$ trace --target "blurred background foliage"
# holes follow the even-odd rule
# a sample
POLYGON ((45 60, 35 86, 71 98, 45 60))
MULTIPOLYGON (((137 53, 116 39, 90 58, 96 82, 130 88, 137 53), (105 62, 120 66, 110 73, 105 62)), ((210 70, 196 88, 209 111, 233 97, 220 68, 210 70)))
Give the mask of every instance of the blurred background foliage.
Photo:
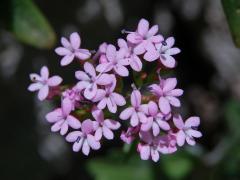
MULTIPOLYGON (((197 180, 208 179, 223 179, 240 180, 240 50, 236 47, 240 47, 240 0, 234 0, 95 0, 69 1, 59 0, 44 1, 36 0, 0 0, 0 87, 1 146, 0 150, 1 162, 0 179, 13 180, 33 180, 73 180, 113 180, 143 180, 168 179, 172 180, 191 179, 197 180), (80 32, 83 42, 83 46, 92 49, 97 49, 98 45, 104 41, 114 43, 118 37, 122 36, 120 32, 123 28, 130 30, 134 29, 138 20, 143 17, 160 26, 160 32, 165 36, 175 36, 177 45, 183 52, 177 57, 178 65, 175 73, 179 80, 179 86, 185 90, 181 112, 186 116, 193 114, 199 115, 202 119, 201 130, 204 135, 195 147, 186 146, 175 154, 161 157, 160 162, 156 163, 141 161, 135 150, 135 146, 124 146, 117 138, 110 142, 105 142, 101 151, 91 153, 90 157, 85 157, 80 153, 73 153, 70 146, 58 134, 50 133, 50 128, 44 117, 55 105, 48 102, 40 102, 26 90, 29 83, 28 74, 39 70, 42 65, 49 65, 52 74, 62 74, 66 83, 74 82, 74 65, 64 68, 59 67, 59 58, 53 52, 61 36, 67 36, 73 31, 80 32)), ((154 67, 148 66, 145 71, 151 71, 154 67)), ((141 86, 143 82, 135 80, 141 86)))

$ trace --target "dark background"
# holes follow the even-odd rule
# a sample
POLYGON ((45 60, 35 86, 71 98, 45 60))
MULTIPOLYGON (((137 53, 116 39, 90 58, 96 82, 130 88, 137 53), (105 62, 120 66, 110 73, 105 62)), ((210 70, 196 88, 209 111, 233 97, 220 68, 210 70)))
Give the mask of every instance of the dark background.
POLYGON ((38 71, 42 65, 47 65, 52 74, 59 74, 68 82, 74 81, 75 66, 71 65, 65 68, 60 68, 59 58, 54 52, 54 48, 47 50, 40 50, 18 42, 10 33, 4 30, 0 30, 0 116, 1 123, 0 168, 0 180, 84 180, 91 179, 102 180, 123 179, 127 180, 138 179, 148 180, 155 179, 226 179, 235 180, 240 179, 240 135, 239 131, 240 125, 240 51, 233 44, 221 4, 219 0, 121 0, 84 0, 80 1, 68 0, 69 1, 59 0, 44 1, 36 0, 36 3, 45 15, 57 34, 58 44, 61 36, 67 36, 75 30, 81 33, 83 47, 95 50, 101 42, 116 43, 117 38, 124 36, 119 32, 123 29, 134 30, 140 18, 146 18, 153 24, 158 24, 161 32, 165 37, 172 36, 176 37, 176 45, 183 51, 177 57, 178 64, 176 71, 180 87, 185 90, 181 111, 185 117, 195 114, 201 117, 201 129, 203 136, 195 147, 186 146, 172 156, 162 156, 160 161, 156 163, 141 161, 139 157, 133 154, 122 162, 122 143, 116 139, 112 142, 106 142, 100 152, 92 152, 89 157, 85 157, 80 153, 73 153, 69 144, 58 134, 50 133, 50 127, 43 116, 55 106, 48 102, 39 102, 33 94, 27 91, 29 83, 29 73, 38 71))

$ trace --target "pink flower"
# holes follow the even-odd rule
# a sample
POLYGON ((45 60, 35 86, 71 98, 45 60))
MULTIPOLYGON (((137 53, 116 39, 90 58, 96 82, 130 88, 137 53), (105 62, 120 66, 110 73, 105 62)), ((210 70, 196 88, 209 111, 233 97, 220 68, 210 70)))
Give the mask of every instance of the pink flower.
POLYGON ((114 120, 108 119, 104 119, 104 115, 102 111, 96 108, 94 108, 92 112, 92 115, 96 121, 97 125, 96 124, 97 128, 95 132, 95 138, 98 142, 104 135, 105 138, 110 140, 114 138, 114 134, 113 134, 112 130, 116 130, 120 128, 120 123, 114 120))
POLYGON ((129 75, 129 71, 128 70, 125 66, 129 65, 129 62, 125 58, 126 51, 124 49, 120 49, 118 52, 116 49, 116 47, 110 44, 110 45, 107 46, 106 55, 108 62, 99 64, 96 69, 99 72, 108 72, 112 70, 119 75, 125 77, 129 75))
POLYGON ((67 133, 69 126, 74 129, 77 129, 81 127, 81 125, 80 121, 70 114, 70 113, 72 109, 72 102, 68 99, 63 99, 62 102, 62 107, 55 110, 47 114, 46 117, 47 121, 55 124, 51 127, 51 131, 56 132, 60 130, 60 134, 63 135, 64 135, 67 133))
POLYGON ((125 120, 129 119, 130 117, 130 122, 131 126, 135 127, 139 125, 139 123, 145 123, 147 122, 147 118, 143 111, 141 103, 141 94, 139 90, 135 89, 134 89, 131 94, 131 103, 132 107, 129 107, 122 111, 120 115, 120 119, 125 120))
POLYGON ((146 60, 151 62, 152 61, 159 59, 162 64, 166 67, 169 68, 173 68, 176 66, 176 62, 172 55, 176 55, 176 54, 180 53, 180 49, 173 46, 175 42, 174 38, 172 37, 170 37, 165 40, 167 41, 162 41, 162 42, 155 45, 156 48, 149 47, 147 52, 145 53, 144 58, 146 60))
POLYGON ((80 101, 84 99, 82 96, 81 92, 83 91, 80 90, 75 86, 70 89, 66 89, 62 94, 62 95, 64 99, 67 98, 71 101, 72 105, 72 110, 75 110, 75 108, 80 106, 80 101))
POLYGON ((75 152, 79 152, 81 148, 83 153, 83 154, 87 156, 89 155, 90 149, 96 150, 100 149, 101 145, 99 141, 96 141, 93 135, 93 134, 95 130, 93 121, 92 121, 88 119, 82 122, 81 131, 74 131, 70 133, 66 136, 66 140, 69 142, 73 142, 73 151, 75 152))
POLYGON ((175 107, 180 107, 181 105, 181 104, 178 98, 175 98, 180 96, 183 94, 183 90, 181 89, 175 89, 175 88, 177 84, 177 79, 175 78, 169 78, 165 80, 164 79, 160 79, 160 83, 159 84, 155 84, 148 86, 150 87, 150 91, 157 96, 158 96, 159 100, 159 102, 158 102, 160 110, 165 114, 169 114, 171 110, 171 105, 175 107))
POLYGON ((185 123, 183 121, 181 116, 180 115, 178 116, 173 118, 174 125, 180 130, 176 133, 177 143, 179 146, 183 146, 185 142, 185 138, 189 145, 195 145, 195 141, 194 138, 199 138, 203 135, 202 134, 201 132, 196 130, 196 129, 200 124, 200 118, 198 117, 191 117, 186 120, 185 123))
POLYGON ((122 106, 126 104, 125 98, 121 95, 115 92, 114 91, 114 90, 116 86, 116 77, 113 75, 111 75, 112 79, 112 84, 105 86, 105 89, 100 89, 98 90, 96 95, 93 99, 92 101, 94 102, 98 102, 97 107, 102 110, 107 106, 108 110, 112 113, 116 113, 117 111, 117 106, 122 106))
POLYGON ((170 127, 167 121, 171 116, 172 115, 168 115, 166 116, 160 112, 159 113, 158 107, 156 103, 152 101, 151 100, 148 104, 147 115, 149 116, 147 122, 142 124, 141 126, 141 130, 144 131, 149 131, 151 128, 154 136, 160 135, 159 134, 161 129, 165 131, 171 130, 170 129, 170 127))
POLYGON ((77 86, 79 90, 83 90, 84 88, 84 94, 83 92, 84 97, 90 100, 91 99, 96 95, 98 87, 96 86, 99 85, 106 85, 111 83, 111 76, 108 74, 102 73, 104 74, 99 74, 97 77, 95 69, 93 66, 93 65, 88 62, 87 61, 84 65, 84 71, 76 71, 75 73, 75 77, 81 81, 77 83, 77 86))
POLYGON ((49 77, 49 71, 47 67, 45 66, 44 65, 41 69, 40 73, 40 77, 39 75, 34 73, 30 74, 30 78, 33 83, 28 87, 28 90, 33 92, 34 91, 39 91, 38 93, 38 97, 41 101, 47 98, 47 97, 49 93, 49 87, 55 87, 59 85, 62 81, 62 78, 59 76, 55 76, 49 77))
POLYGON ((128 43, 123 39, 118 39, 118 45, 120 48, 125 49, 126 53, 125 56, 129 62, 129 64, 133 70, 137 71, 137 72, 141 71, 142 67, 142 63, 139 57, 134 53, 133 49, 133 45, 132 45, 128 43))
POLYGON ((100 45, 98 50, 96 54, 94 55, 93 59, 95 60, 99 59, 99 63, 107 63, 108 61, 106 56, 107 46, 109 45, 105 42, 100 45))
POLYGON ((125 133, 124 130, 121 134, 120 139, 121 137, 121 140, 128 144, 131 144, 132 142, 136 137, 137 134, 138 136, 139 130, 139 126, 135 126, 137 127, 129 127, 125 133))
POLYGON ((86 49, 80 49, 81 41, 81 39, 78 33, 76 32, 75 32, 70 35, 70 41, 63 37, 61 38, 61 42, 63 46, 64 47, 59 47, 55 49, 55 52, 59 55, 64 57, 61 60, 61 65, 64 66, 65 66, 71 63, 74 59, 75 58, 77 58, 81 60, 85 60, 89 58, 91 55, 90 51, 86 49))
POLYGON ((161 137, 159 141, 159 151, 163 154, 171 154, 177 151, 177 145, 176 147, 177 141, 176 142, 176 137, 171 131, 167 134, 162 136, 161 137))
POLYGON ((159 152, 160 154, 159 147, 159 142, 160 138, 159 136, 155 137, 152 136, 150 132, 140 132, 140 134, 139 135, 142 142, 138 146, 138 151, 140 152, 140 156, 142 160, 147 160, 151 158, 154 162, 156 162, 158 161, 160 157, 159 152))
POLYGON ((164 38, 160 35, 156 35, 158 31, 158 26, 156 25, 152 26, 149 30, 149 23, 147 20, 143 19, 141 19, 138 25, 136 32, 128 32, 127 40, 132 43, 137 45, 136 46, 134 49, 134 53, 138 55, 145 53, 148 48, 152 49, 153 47, 154 49, 154 43, 160 43, 163 39, 164 38))

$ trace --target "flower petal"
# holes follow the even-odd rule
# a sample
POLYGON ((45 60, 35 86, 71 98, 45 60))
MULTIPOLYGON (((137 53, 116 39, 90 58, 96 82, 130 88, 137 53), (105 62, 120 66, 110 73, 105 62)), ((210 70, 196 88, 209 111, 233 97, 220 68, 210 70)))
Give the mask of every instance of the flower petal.
POLYGON ((97 141, 96 140, 94 137, 95 136, 89 135, 87 135, 87 141, 89 145, 92 149, 96 150, 100 149, 100 143, 97 141))
POLYGON ((125 120, 129 119, 134 110, 132 107, 129 107, 127 108, 123 111, 122 111, 120 115, 120 119, 125 120))
POLYGON ((88 156, 90 151, 90 147, 87 140, 86 139, 83 143, 82 151, 84 155, 88 156))
POLYGON ((29 85, 28 90, 34 92, 32 91, 36 91, 42 88, 43 85, 42 84, 37 82, 38 83, 33 83, 29 85))
POLYGON ((107 106, 110 112, 115 113, 116 113, 117 109, 117 106, 114 100, 115 99, 113 99, 109 97, 108 99, 107 97, 107 103, 106 101, 107 105, 107 106))
POLYGON ((49 87, 46 85, 45 85, 39 90, 38 95, 39 100, 44 101, 42 100, 46 99, 49 93, 49 87))
POLYGON ((80 47, 81 41, 79 34, 76 32, 75 32, 71 34, 70 37, 70 41, 71 45, 74 49, 78 49, 80 47))
POLYGON ((150 156, 150 146, 146 145, 144 146, 142 146, 140 150, 140 156, 142 160, 148 160, 150 156))
POLYGON ((123 77, 127 77, 129 74, 129 72, 127 68, 126 67, 119 64, 118 64, 114 66, 114 69, 117 74, 123 77))
POLYGON ((159 107, 161 111, 165 114, 168 114, 171 110, 171 108, 168 100, 164 97, 160 97, 159 100, 159 107))
POLYGON ((149 29, 149 22, 145 19, 141 19, 139 22, 137 29, 137 31, 140 35, 145 36, 147 33, 149 29))
POLYGON ((110 140, 114 138, 114 134, 113 133, 110 129, 105 126, 103 126, 102 131, 103 129, 103 134, 106 139, 110 140))
POLYGON ((177 142, 178 146, 183 146, 185 142, 186 137, 184 132, 181 130, 177 133, 177 142))
POLYGON ((117 93, 116 94, 115 92, 111 94, 112 99, 113 99, 116 104, 116 105, 121 106, 125 105, 126 103, 126 102, 125 98, 121 95, 117 93))
POLYGON ((73 128, 74 129, 79 129, 81 126, 81 124, 79 120, 73 116, 69 115, 67 118, 67 119, 69 126, 73 128))
POLYGON ((65 66, 69 64, 73 61, 74 57, 74 54, 70 54, 65 56, 61 59, 60 65, 61 63, 61 66, 65 66))
POLYGON ((152 51, 148 51, 144 54, 144 58, 145 60, 150 62, 154 61, 158 59, 160 55, 158 51, 154 50, 152 51))
POLYGON ((96 77, 96 72, 94 67, 91 63, 87 62, 84 63, 84 68, 85 72, 89 74, 93 77, 96 77))
POLYGON ((164 93, 168 92, 172 90, 176 87, 177 83, 177 79, 175 78, 169 78, 165 80, 164 83, 163 91, 164 93))
POLYGON ((107 118, 104 122, 104 125, 108 128, 114 130, 116 130, 120 128, 121 124, 118 122, 114 120, 108 119, 107 118))
POLYGON ((57 86, 62 82, 62 78, 59 76, 53 76, 49 78, 48 81, 48 85, 52 87, 57 86))
POLYGON ((185 127, 189 128, 192 127, 198 127, 200 124, 200 118, 195 116, 193 117, 191 117, 187 119, 185 123, 185 127))

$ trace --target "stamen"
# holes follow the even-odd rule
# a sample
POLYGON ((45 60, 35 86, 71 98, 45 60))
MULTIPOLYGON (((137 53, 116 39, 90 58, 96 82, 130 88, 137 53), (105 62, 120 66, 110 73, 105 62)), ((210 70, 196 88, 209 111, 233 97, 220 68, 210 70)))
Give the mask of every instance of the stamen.
POLYGON ((125 29, 122 29, 121 32, 123 34, 132 33, 134 33, 130 31, 126 31, 125 29))
POLYGON ((137 88, 135 84, 133 84, 135 83, 131 84, 131 87, 134 89, 132 90, 137 90, 137 88))

